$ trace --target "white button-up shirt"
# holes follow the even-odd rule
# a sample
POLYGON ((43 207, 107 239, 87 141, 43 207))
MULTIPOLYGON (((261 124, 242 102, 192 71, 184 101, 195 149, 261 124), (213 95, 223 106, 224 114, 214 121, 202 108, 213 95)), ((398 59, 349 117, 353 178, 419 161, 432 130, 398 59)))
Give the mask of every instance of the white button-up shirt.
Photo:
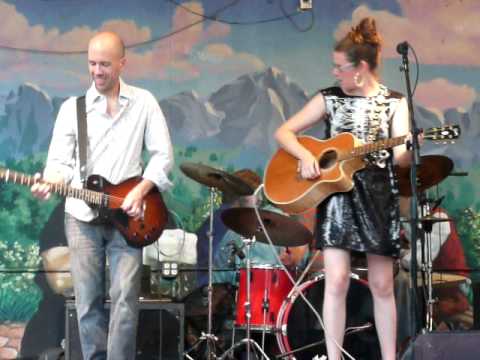
MULTIPOLYGON (((167 176, 173 165, 173 151, 165 118, 154 96, 146 90, 127 85, 120 79, 119 112, 112 118, 107 112, 107 98, 98 92, 93 83, 86 94, 87 132, 88 132, 87 153, 87 175, 100 175, 113 184, 117 184, 129 178, 141 175, 152 182, 162 191, 172 186, 167 176), (144 171, 142 153, 145 148, 150 157, 144 171)), ((57 117, 49 150, 45 172, 59 172, 73 188, 82 188, 77 142, 76 97, 71 97, 62 104, 57 117)), ((67 198, 65 211, 81 221, 90 221, 98 215, 83 200, 67 198)))

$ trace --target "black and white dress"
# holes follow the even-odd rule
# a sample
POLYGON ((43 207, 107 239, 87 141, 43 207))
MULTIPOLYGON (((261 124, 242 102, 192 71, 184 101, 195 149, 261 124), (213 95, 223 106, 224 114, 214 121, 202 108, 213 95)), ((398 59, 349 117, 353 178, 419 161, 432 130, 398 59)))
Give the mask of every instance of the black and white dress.
MULTIPOLYGON (((398 200, 398 188, 393 169, 393 153, 390 149, 368 154, 366 168, 353 174, 354 188, 350 192, 333 194, 319 205, 317 212, 317 248, 333 247, 345 249, 357 253, 368 253, 394 257, 398 257, 400 249, 400 222, 398 200)), ((380 85, 380 91, 373 97, 350 96, 345 94, 340 87, 333 87, 321 90, 326 102, 326 137, 330 138, 341 132, 349 132, 363 142, 368 143, 391 137, 391 125, 394 114, 403 96, 380 85)))

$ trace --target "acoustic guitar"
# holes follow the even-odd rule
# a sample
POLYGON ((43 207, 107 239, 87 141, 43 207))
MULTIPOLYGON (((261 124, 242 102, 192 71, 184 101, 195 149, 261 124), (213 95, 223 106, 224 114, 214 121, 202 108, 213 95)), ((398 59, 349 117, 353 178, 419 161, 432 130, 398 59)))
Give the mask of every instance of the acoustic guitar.
MULTIPOLYGON (((64 197, 69 197, 79 199, 85 201, 93 208, 99 209, 99 221, 107 221, 117 228, 124 237, 129 245, 139 248, 150 244, 156 241, 161 235, 168 220, 168 213, 159 190, 154 188, 145 196, 144 201, 143 217, 137 220, 129 216, 121 209, 121 205, 125 197, 133 187, 134 187, 142 180, 141 177, 130 178, 116 185, 111 184, 105 179, 98 175, 90 175, 87 180, 87 185, 85 189, 74 188, 65 184, 49 184, 51 192, 58 194, 64 197)), ((37 180, 32 176, 6 169, 0 169, 0 178, 5 181, 28 186, 32 186, 37 180)))
MULTIPOLYGON (((364 158, 367 154, 401 145, 406 142, 407 136, 403 136, 387 139, 372 143, 364 144, 350 133, 341 133, 330 139, 326 140, 319 140, 310 136, 299 136, 297 140, 317 158, 321 172, 321 176, 314 179, 303 179, 297 171, 298 159, 293 156, 283 149, 279 149, 273 156, 267 165, 264 177, 264 191, 267 198, 274 204, 286 212, 292 214, 298 214, 317 206, 326 198, 335 192, 349 192, 353 187, 353 174, 367 166, 364 158)), ((457 124, 448 126, 428 129, 423 132, 424 139, 440 142, 452 141, 460 136, 460 128, 457 124)))

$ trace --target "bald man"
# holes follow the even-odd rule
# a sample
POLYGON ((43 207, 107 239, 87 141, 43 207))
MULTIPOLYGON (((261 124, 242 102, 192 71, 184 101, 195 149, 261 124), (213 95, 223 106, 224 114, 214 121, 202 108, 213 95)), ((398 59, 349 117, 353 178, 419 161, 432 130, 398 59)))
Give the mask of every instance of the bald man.
MULTIPOLYGON (((125 213, 136 218, 142 216, 144 196, 155 187, 162 191, 172 186, 167 176, 173 164, 172 145, 164 116, 156 100, 149 91, 125 84, 120 77, 126 61, 124 44, 117 34, 103 31, 90 40, 88 50, 88 67, 92 83, 85 96, 87 120, 87 175, 100 175, 113 184, 118 184, 129 178, 141 176, 142 180, 128 192, 121 206, 125 213), (143 148, 150 154, 149 162, 143 168, 142 155, 143 148)), ((135 358, 138 315, 137 303, 141 273, 141 249, 129 246, 118 230, 108 223, 98 221, 96 211, 79 199, 67 198, 65 206, 65 230, 69 247, 81 346, 84 359, 105 359, 118 360, 135 358), (110 267, 110 293, 105 294, 105 268, 106 258, 110 267), (104 310, 104 301, 106 294, 111 298, 110 322, 104 310)), ((62 104, 57 117, 42 179, 50 183, 66 183, 75 188, 82 188, 78 151, 76 98, 71 97, 62 104)), ((40 182, 31 187, 32 194, 42 199, 50 198, 50 187, 40 182)))

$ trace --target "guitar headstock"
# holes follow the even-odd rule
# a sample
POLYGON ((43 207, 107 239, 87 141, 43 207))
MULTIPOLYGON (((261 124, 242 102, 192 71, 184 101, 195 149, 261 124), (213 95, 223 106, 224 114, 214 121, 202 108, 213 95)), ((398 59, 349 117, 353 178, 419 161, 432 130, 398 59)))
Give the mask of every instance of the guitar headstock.
POLYGON ((443 143, 453 143, 455 139, 459 138, 461 133, 461 129, 459 125, 455 124, 456 125, 448 125, 441 127, 435 127, 424 130, 423 135, 424 135, 424 139, 429 140, 436 142, 443 143))

